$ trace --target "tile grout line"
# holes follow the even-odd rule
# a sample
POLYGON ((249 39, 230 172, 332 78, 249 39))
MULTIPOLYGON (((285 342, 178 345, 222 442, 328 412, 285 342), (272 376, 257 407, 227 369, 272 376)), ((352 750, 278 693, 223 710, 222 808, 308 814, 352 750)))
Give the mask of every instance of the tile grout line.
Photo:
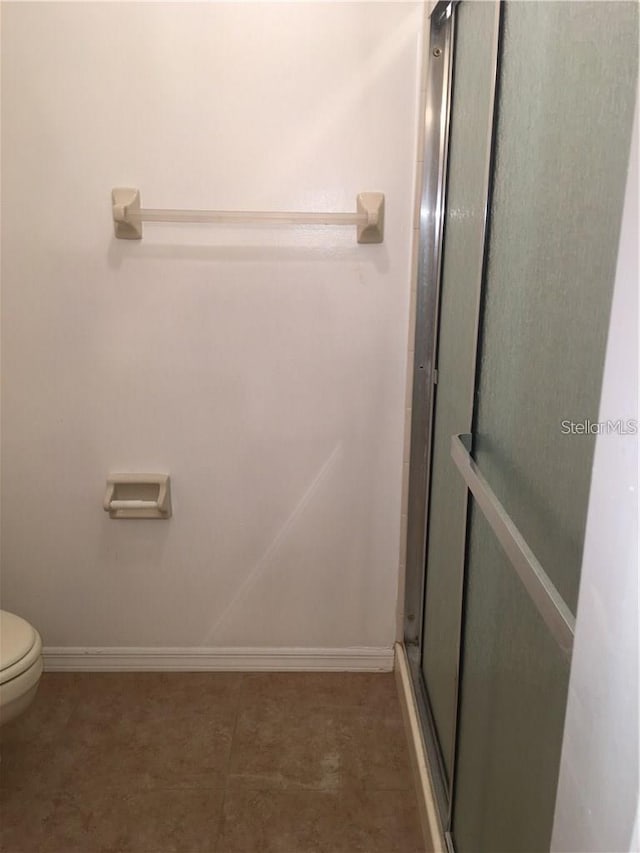
POLYGON ((231 736, 229 751, 223 778, 223 795, 221 801, 217 832, 214 843, 213 850, 217 853, 222 834, 224 823, 224 811, 228 787, 228 783, 234 744, 241 708, 241 700, 246 673, 239 673, 239 682, 237 688, 238 698, 237 696, 235 715, 231 736))

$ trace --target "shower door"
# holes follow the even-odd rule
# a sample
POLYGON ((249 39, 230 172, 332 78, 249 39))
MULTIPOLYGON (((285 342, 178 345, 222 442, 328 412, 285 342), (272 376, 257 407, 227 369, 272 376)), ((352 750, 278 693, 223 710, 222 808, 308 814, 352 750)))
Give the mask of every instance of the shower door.
POLYGON ((549 849, 557 781, 595 434, 584 425, 596 424, 635 99, 638 44, 638 11, 634 2, 467 2, 438 4, 432 12, 425 154, 426 173, 422 209, 412 436, 405 640, 435 777, 438 802, 449 844, 461 853, 532 853, 549 849))

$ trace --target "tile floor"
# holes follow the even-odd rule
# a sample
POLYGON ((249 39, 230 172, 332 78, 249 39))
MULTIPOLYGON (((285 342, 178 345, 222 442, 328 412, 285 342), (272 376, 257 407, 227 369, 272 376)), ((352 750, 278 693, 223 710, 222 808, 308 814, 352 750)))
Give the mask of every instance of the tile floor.
POLYGON ((1 729, 0 821, 2 853, 212 853, 416 853, 424 851, 400 708, 393 674, 82 673, 44 675, 35 703, 26 714, 1 729))

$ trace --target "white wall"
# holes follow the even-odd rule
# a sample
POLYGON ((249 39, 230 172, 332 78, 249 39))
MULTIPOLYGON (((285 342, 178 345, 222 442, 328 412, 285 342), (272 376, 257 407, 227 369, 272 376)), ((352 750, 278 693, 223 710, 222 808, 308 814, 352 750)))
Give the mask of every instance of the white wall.
MULTIPOLYGON (((636 435, 598 434, 595 450, 575 638, 552 843, 553 853, 623 853, 637 849, 638 765, 638 625, 638 440, 636 435)), ((636 115, 605 366, 599 419, 638 418, 638 235, 640 224, 638 213, 638 127, 636 115)))
POLYGON ((2 3, 3 303, 2 604, 34 622, 48 646, 219 646, 390 647, 393 641, 398 575, 405 382, 417 110, 421 3, 86 3, 2 3), (144 207, 353 210, 357 191, 382 190, 388 202, 385 241, 381 246, 357 246, 354 230, 146 226, 142 243, 113 240, 109 190, 116 186, 140 186, 144 207), (102 510, 106 474, 118 471, 168 471, 172 477, 175 516, 168 522, 112 522, 102 510))

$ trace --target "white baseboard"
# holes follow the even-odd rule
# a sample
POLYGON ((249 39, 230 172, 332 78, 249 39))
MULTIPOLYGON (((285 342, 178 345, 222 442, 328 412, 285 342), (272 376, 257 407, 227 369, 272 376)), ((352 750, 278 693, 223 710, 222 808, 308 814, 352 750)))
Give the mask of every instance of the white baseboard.
POLYGON ((418 716, 418 713, 405 650, 401 643, 396 643, 395 672, 398 689, 408 741, 417 794, 421 822, 427 850, 436 853, 446 853, 447 849, 440 825, 427 755, 418 716))
POLYGON ((98 672, 119 671, 335 671, 368 672, 392 671, 394 664, 394 652, 392 648, 324 648, 145 648, 123 647, 100 648, 44 647, 43 654, 45 672, 76 671, 98 672))

